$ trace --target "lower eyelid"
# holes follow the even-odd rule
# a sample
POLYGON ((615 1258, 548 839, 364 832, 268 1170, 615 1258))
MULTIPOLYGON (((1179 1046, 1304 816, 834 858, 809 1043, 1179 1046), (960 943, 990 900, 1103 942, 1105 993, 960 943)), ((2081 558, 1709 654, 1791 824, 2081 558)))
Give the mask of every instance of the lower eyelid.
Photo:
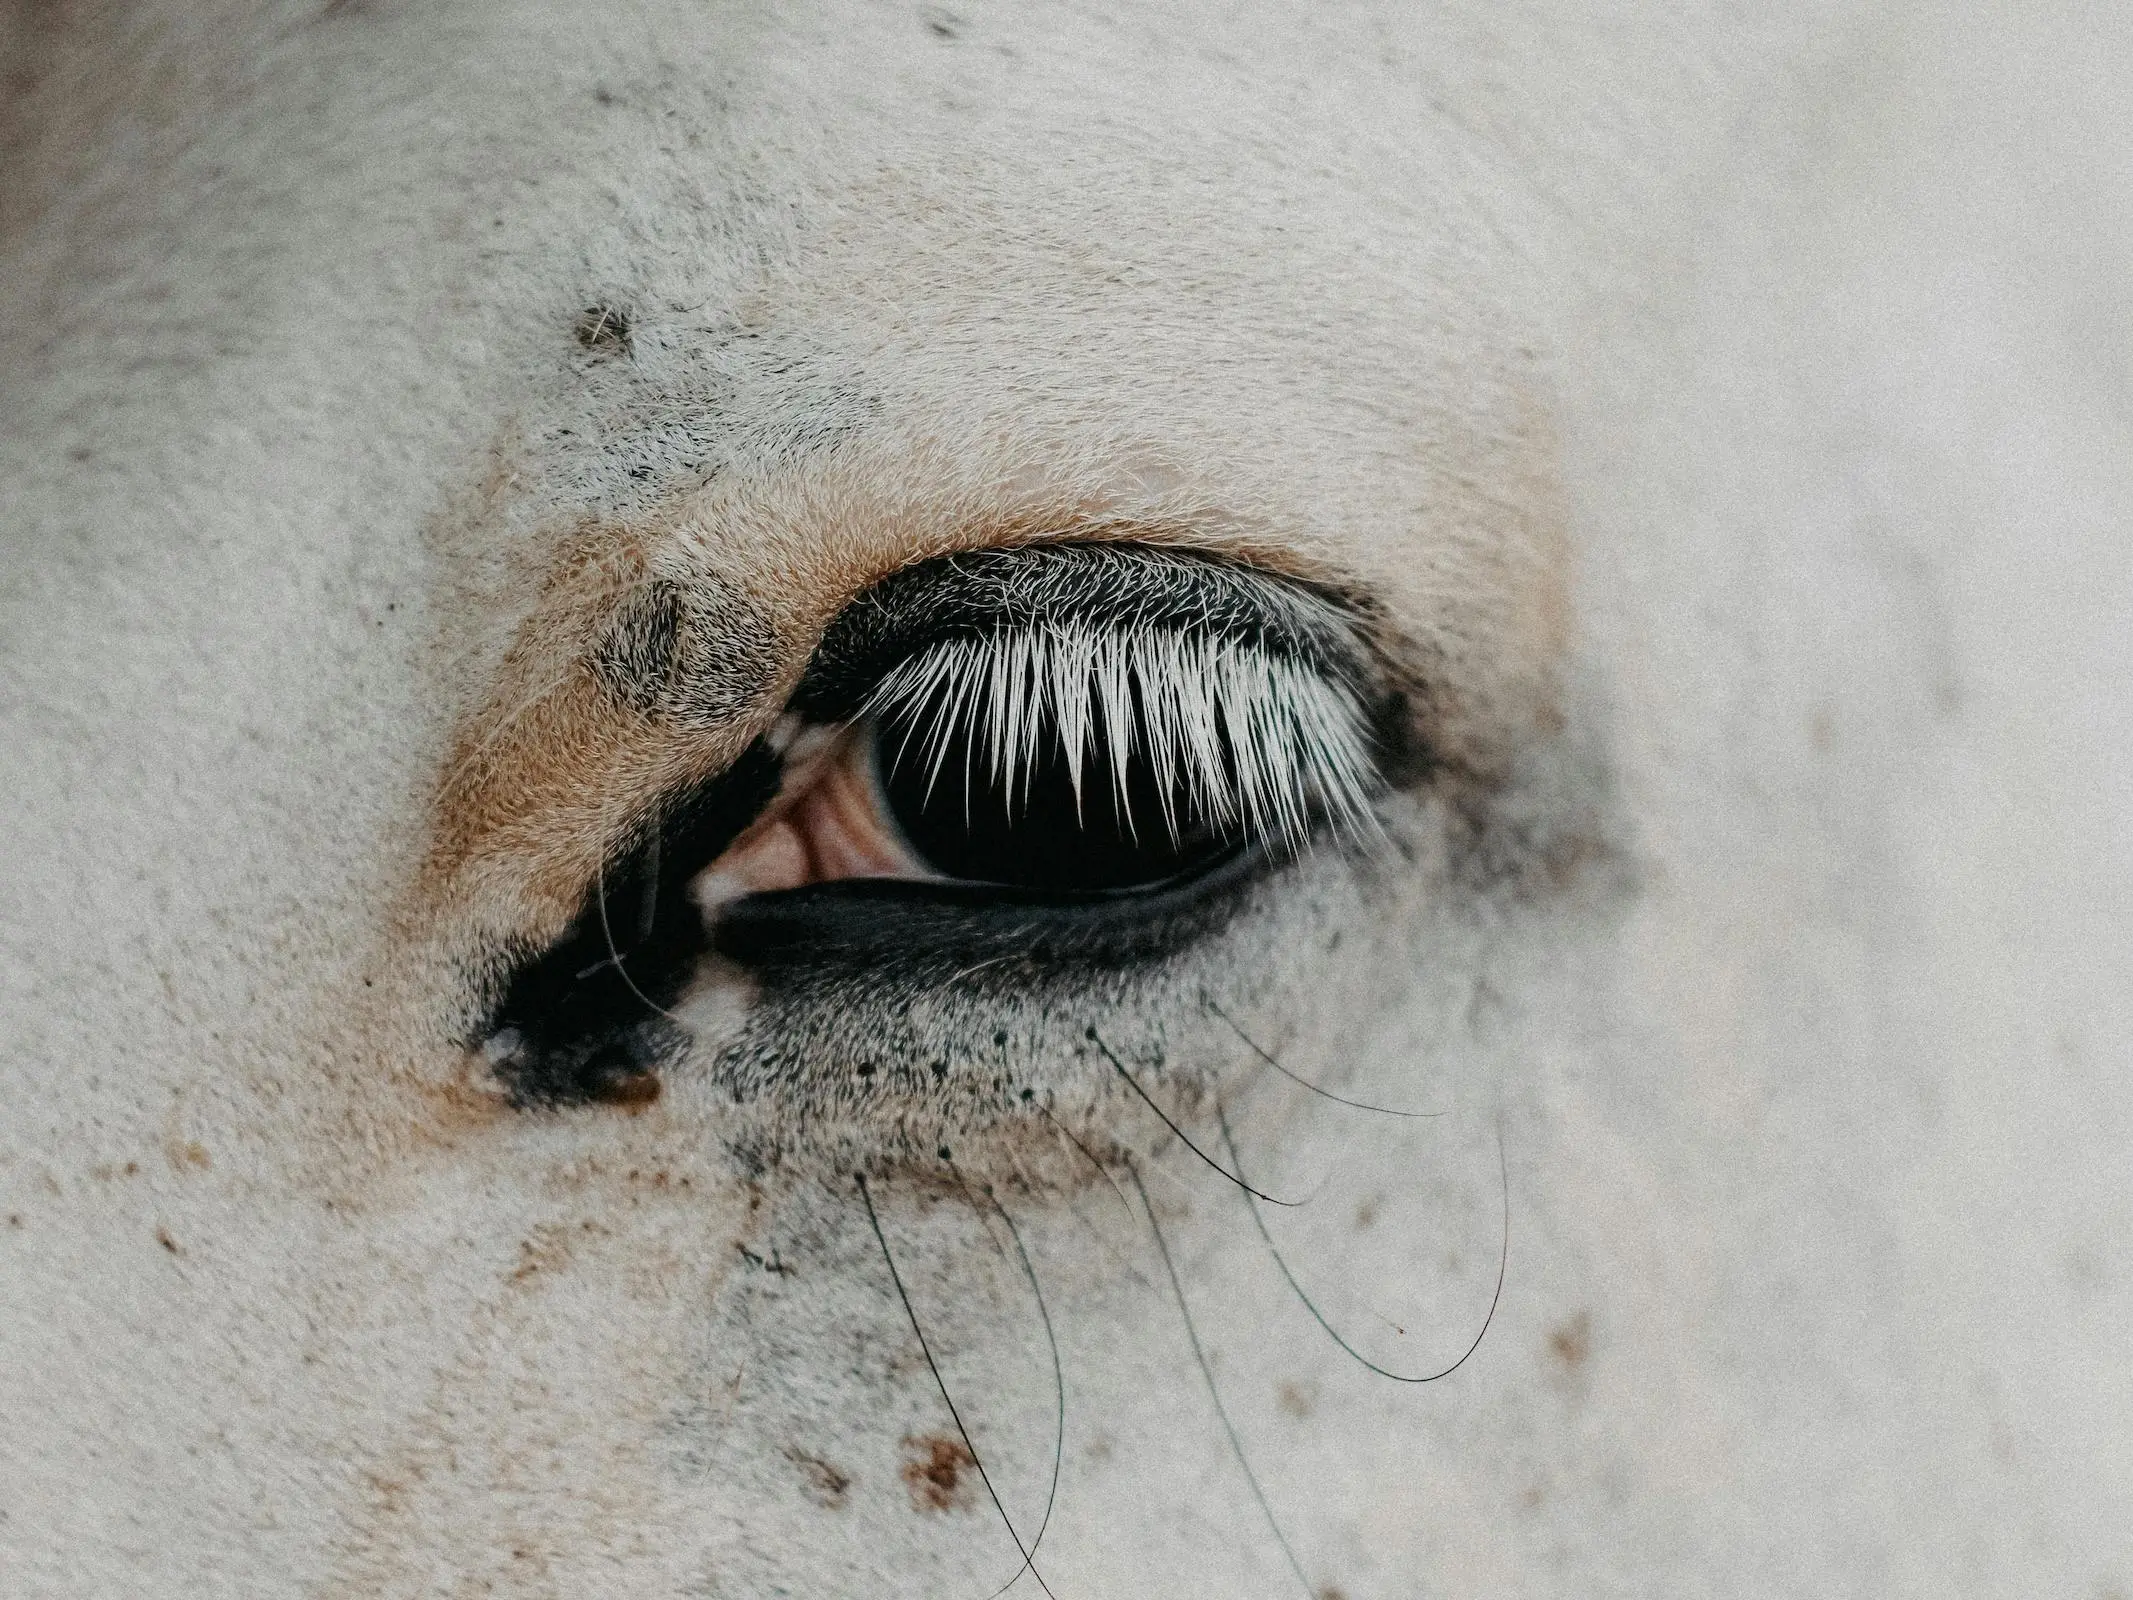
POLYGON ((1192 879, 1150 890, 1055 896, 945 880, 912 883, 867 879, 818 884, 738 900, 710 928, 717 953, 757 972, 869 973, 878 981, 904 976, 929 982, 950 976, 974 963, 1011 962, 1062 981, 1081 969, 1129 970, 1176 955, 1225 927, 1252 904, 1277 863, 1262 850, 1245 848, 1192 879))

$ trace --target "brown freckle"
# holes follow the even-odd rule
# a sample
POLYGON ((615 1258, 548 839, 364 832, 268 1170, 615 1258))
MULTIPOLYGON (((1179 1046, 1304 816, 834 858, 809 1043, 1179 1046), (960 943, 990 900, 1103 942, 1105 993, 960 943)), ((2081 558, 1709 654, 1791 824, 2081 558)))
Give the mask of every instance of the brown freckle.
POLYGON ((1335 1585, 1328 1585, 1322 1587, 1316 1593, 1316 1600, 1347 1600, 1345 1591, 1335 1585))
POLYGON ((501 1092, 461 1078, 450 1083, 423 1086, 422 1095, 435 1111, 434 1134, 449 1146, 454 1134, 473 1131, 498 1121, 509 1112, 509 1101, 501 1092))
POLYGON ((1811 745, 1817 752, 1826 753, 1833 748, 1836 736, 1833 715, 1827 707, 1817 709, 1809 718, 1809 737, 1811 745))
POLYGON ((7 1218, 7 1222, 10 1227, 19 1228, 23 1225, 23 1219, 19 1213, 10 1213, 7 1218))
POLYGON ((395 1513, 401 1509, 407 1497, 409 1485, 400 1479, 383 1476, 375 1472, 366 1471, 362 1474, 376 1493, 380 1507, 388 1513, 395 1513))
POLYGON ((1277 1388, 1277 1398, 1282 1410, 1293 1418, 1302 1419, 1308 1417, 1314 1409, 1316 1400, 1315 1387, 1291 1381, 1284 1381, 1277 1388))
POLYGON ((662 1092, 662 1080, 653 1072, 634 1072, 606 1077, 593 1087, 588 1097, 597 1102, 618 1107, 635 1114, 659 1099, 662 1092))
POLYGON ((943 1512, 971 1504, 972 1495, 963 1470, 976 1466, 975 1457, 961 1440, 939 1435, 905 1438, 906 1459, 901 1469, 915 1509, 924 1512, 943 1512))
POLYGON ((179 1246, 169 1232, 164 1228, 159 1226, 155 1231, 154 1235, 157 1241, 165 1250, 174 1255, 182 1254, 179 1246))
POLYGON ((138 1174, 139 1168, 138 1161, 127 1161, 122 1170, 124 1175, 130 1177, 138 1174))
POLYGON ((789 1447, 786 1454, 800 1469, 811 1497, 817 1504, 830 1509, 840 1508, 844 1503, 852 1480, 849 1474, 822 1457, 795 1447, 789 1447))
POLYGON ((1554 1356, 1567 1368, 1574 1371, 1584 1363, 1591 1351, 1591 1317, 1589 1311, 1580 1311, 1554 1328, 1549 1337, 1549 1347, 1554 1356))
POLYGON ((1378 1197, 1371 1197, 1358 1205, 1355 1215, 1355 1225, 1358 1231, 1366 1230, 1374 1224, 1377 1219, 1381 1202, 1378 1197))
POLYGON ((522 1241, 519 1247, 519 1261, 507 1278, 508 1282, 523 1283, 541 1273, 553 1274, 571 1265, 569 1241, 571 1231, 566 1224, 543 1224, 533 1229, 531 1236, 522 1241))

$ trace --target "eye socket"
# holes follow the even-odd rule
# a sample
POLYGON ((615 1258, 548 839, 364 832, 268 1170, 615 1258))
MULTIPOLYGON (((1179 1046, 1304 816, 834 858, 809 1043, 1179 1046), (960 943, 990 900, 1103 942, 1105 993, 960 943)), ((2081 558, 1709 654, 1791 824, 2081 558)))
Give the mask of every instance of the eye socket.
POLYGON ((633 1093, 686 1036, 675 1006, 713 954, 777 984, 950 978, 983 970, 1034 975, 1141 969, 1210 936, 1242 908, 1263 872, 1326 834, 1356 842, 1375 834, 1376 736, 1361 686, 1375 681, 1351 611, 1301 585, 1197 556, 1122 545, 1061 545, 941 557, 893 574, 853 600, 825 632, 781 722, 728 769, 660 799, 601 868, 573 922, 547 945, 513 960, 482 1028, 482 1050, 522 1102, 561 1103, 633 1093))

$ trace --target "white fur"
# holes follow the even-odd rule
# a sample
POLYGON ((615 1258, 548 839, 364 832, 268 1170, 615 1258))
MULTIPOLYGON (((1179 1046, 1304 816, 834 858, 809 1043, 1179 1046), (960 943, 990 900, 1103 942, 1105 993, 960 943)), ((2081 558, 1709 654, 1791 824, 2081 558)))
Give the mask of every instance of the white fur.
MULTIPOLYGON (((1464 1346, 1494 1280, 1498 1105, 1512 1161, 1511 1277, 1490 1336, 1453 1381, 1394 1392, 1333 1351, 1273 1268, 1233 1189, 1123 1110, 1229 1414, 1307 1574, 1342 1595, 2119 1595, 2132 1590, 2127 1142, 2133 1124, 2130 570, 2126 8, 1451 1, 1371 5, 339 5, 226 3, 9 8, 0 413, 0 1590, 11 1596, 987 1595, 1020 1560, 989 1510, 916 1510, 902 1443, 948 1424, 848 1193, 749 1183, 723 1150, 731 1099, 681 1071, 649 1110, 500 1111, 448 1015, 461 978, 409 932, 437 780, 559 563, 598 535, 761 599, 795 664, 842 596, 960 530, 1154 529, 1288 572, 1336 571, 1378 604, 1493 783, 1484 825, 1427 799, 1386 806, 1404 857, 1360 878, 1321 853, 1205 977, 1252 1037, 1316 1082, 1442 1120, 1358 1118, 1261 1074, 1233 1035, 1118 1005, 1121 1059, 1209 1070, 1256 1186, 1311 1203, 1268 1224, 1326 1311, 1381 1358, 1464 1346), (572 340, 589 303, 636 313, 628 362, 572 340)), ((1067 1380, 1066 1464, 1039 1563, 1061 1598, 1286 1594, 1295 1586, 1221 1435, 1137 1203, 1097 1179, 1067 1207, 1003 1186, 1045 1284, 1067 1380)), ((1011 1242, 946 1185, 883 1192, 883 1226, 1019 1530, 1035 1528, 1052 1466, 1052 1369, 1011 1242)), ((1220 1155, 1210 1104, 1179 1093, 1189 1130, 1220 1155)), ((960 998, 909 996, 915 1027, 960 998)))

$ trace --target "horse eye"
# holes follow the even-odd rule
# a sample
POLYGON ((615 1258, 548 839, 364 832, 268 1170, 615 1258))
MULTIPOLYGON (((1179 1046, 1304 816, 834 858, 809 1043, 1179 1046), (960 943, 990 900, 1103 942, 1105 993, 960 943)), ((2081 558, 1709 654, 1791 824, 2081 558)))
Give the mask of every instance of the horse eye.
POLYGON ((714 955, 774 984, 861 975, 872 985, 982 970, 1053 974, 1092 964, 1114 972, 1159 961, 1209 935, 1239 910, 1261 870, 1328 834, 1355 840, 1373 833, 1380 778, 1364 686, 1373 681, 1354 614, 1313 589, 1203 558, 1122 546, 1059 546, 944 557, 891 575, 853 600, 826 630, 781 720, 728 770, 666 799, 598 873, 577 916, 555 941, 512 966, 485 1024, 483 1050, 529 1104, 637 1093, 650 1066, 683 1044, 676 1006, 714 955))
MULTIPOLYGON (((1012 614, 893 650, 868 650, 870 681, 832 698, 850 713, 841 726, 786 729, 786 783, 776 807, 713 866, 699 898, 710 907, 747 893, 863 878, 922 880, 1071 898, 1154 889, 1187 880, 1248 849, 1296 850, 1322 822, 1354 828, 1367 822, 1374 771, 1359 699, 1346 679, 1269 629, 1207 627, 1208 610, 1151 619, 1143 605, 1120 624, 1100 617, 1012 614)), ((1144 585, 1150 574, 1192 586, 1233 581, 1173 560, 1126 573, 1144 585)), ((1055 569, 1116 579, 1125 556, 1049 557, 1055 569)))

